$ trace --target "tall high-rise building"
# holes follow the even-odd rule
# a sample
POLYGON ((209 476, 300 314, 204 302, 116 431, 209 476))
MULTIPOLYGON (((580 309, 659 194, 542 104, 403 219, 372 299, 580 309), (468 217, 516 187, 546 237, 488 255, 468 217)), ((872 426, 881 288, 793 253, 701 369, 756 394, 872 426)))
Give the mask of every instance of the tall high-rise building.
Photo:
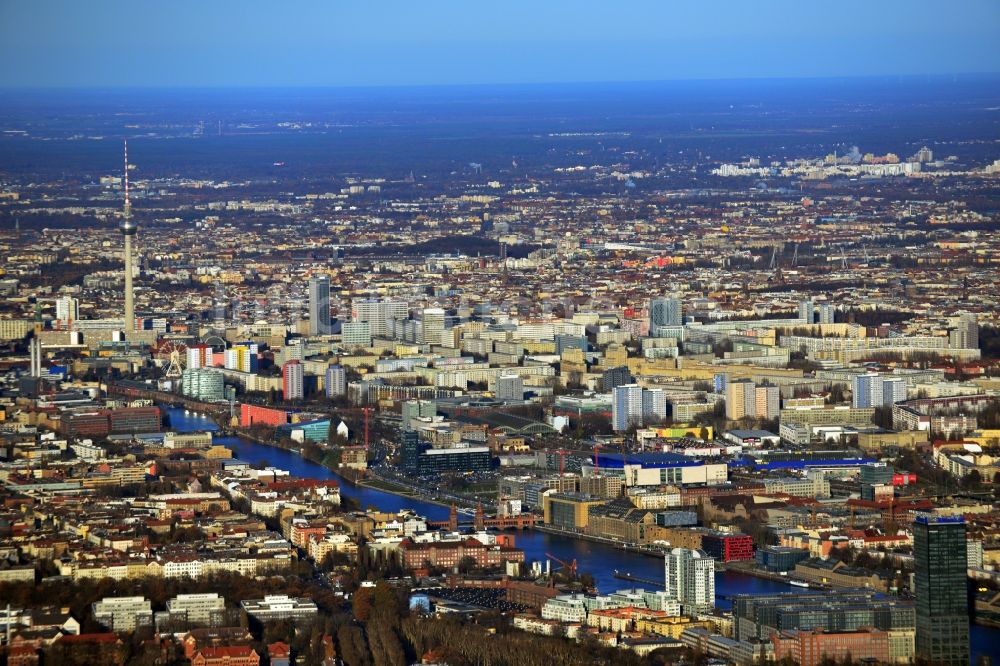
POLYGON ((524 387, 522 378, 517 375, 501 375, 495 379, 495 397, 499 400, 520 401, 524 399, 524 387))
POLYGON ((612 425, 614 430, 619 432, 627 430, 632 425, 641 426, 643 419, 643 388, 635 383, 614 387, 612 403, 612 425))
POLYGON ((805 324, 810 324, 814 323, 814 304, 812 300, 801 300, 798 305, 798 319, 802 320, 805 324))
POLYGON ((963 349, 973 349, 979 347, 978 323, 977 316, 973 313, 962 313, 955 319, 955 326, 950 332, 949 343, 952 348, 963 349))
POLYGON ((401 407, 401 412, 402 428, 404 432, 415 430, 414 420, 422 418, 432 418, 437 415, 436 404, 433 400, 408 400, 403 403, 401 407))
POLYGON ((634 383, 634 380, 626 365, 616 366, 604 371, 602 375, 602 386, 604 391, 611 391, 618 386, 634 383))
POLYGON ((820 304, 818 308, 818 323, 823 324, 831 324, 835 323, 835 315, 836 309, 833 305, 827 304, 820 304))
POLYGON ((891 406, 896 403, 906 400, 907 395, 905 379, 901 377, 884 377, 874 372, 861 375, 854 376, 852 391, 852 406, 856 408, 862 408, 891 406))
POLYGON ((394 300, 368 299, 354 299, 352 303, 351 318, 352 322, 365 322, 370 323, 371 335, 375 337, 392 337, 389 330, 391 321, 406 321, 409 317, 409 305, 406 301, 394 300))
POLYGON ((754 393, 754 411, 753 415, 759 418, 770 419, 774 419, 778 417, 780 412, 780 389, 776 386, 755 386, 754 393))
POLYGON ((750 380, 743 379, 727 382, 725 391, 726 399, 726 418, 732 420, 748 417, 771 419, 777 418, 780 411, 780 387, 766 385, 758 386, 750 380))
POLYGON ((883 377, 882 382, 882 394, 884 406, 890 406, 896 403, 907 400, 907 388, 905 379, 902 377, 883 377))
POLYGON ((649 309, 650 331, 658 327, 677 327, 683 325, 683 320, 682 305, 679 299, 670 297, 672 298, 658 298, 650 300, 649 309))
POLYGON ((213 350, 211 346, 204 344, 196 344, 187 348, 186 353, 187 358, 186 363, 187 368, 194 369, 211 367, 213 364, 213 350))
POLYGON ((882 405, 882 383, 881 378, 878 374, 872 373, 855 376, 853 381, 852 396, 852 406, 855 408, 864 408, 882 405))
POLYGON ((422 313, 422 343, 428 345, 442 345, 447 341, 445 331, 445 311, 441 308, 425 308, 422 313))
POLYGON ((283 364, 288 361, 294 360, 303 361, 307 355, 305 342, 303 338, 294 338, 289 340, 280 348, 279 353, 275 357, 275 363, 279 362, 283 364))
POLYGON ((248 373, 255 372, 258 368, 258 347, 257 343, 247 342, 242 344, 236 345, 224 352, 224 368, 248 373))
POLYGON ((319 276, 310 278, 309 285, 309 335, 329 335, 331 331, 330 306, 330 281, 328 276, 319 276))
POLYGON ((729 381, 729 376, 725 373, 716 373, 713 378, 713 390, 715 393, 724 394, 726 393, 729 381))
POLYGON ((657 388, 643 389, 642 396, 642 416, 643 424, 660 423, 665 422, 667 415, 667 398, 666 393, 663 389, 657 388))
POLYGON ((913 548, 915 564, 916 628, 916 657, 926 663, 959 666, 970 664, 969 615, 967 592, 967 547, 965 522, 961 516, 918 516, 913 524, 913 548))
POLYGON ((367 322, 356 322, 352 321, 343 323, 341 331, 343 345, 347 347, 370 347, 372 343, 371 323, 367 322))
POLYGON ((732 420, 737 420, 746 416, 751 416, 756 407, 756 397, 754 392, 755 386, 753 382, 748 380, 740 380, 736 381, 729 381, 726 388, 726 418, 732 420), (753 404, 753 410, 748 410, 748 404, 753 404))
MULTIPOLYGON (((417 430, 404 428, 402 435, 402 440, 400 448, 401 455, 400 455, 402 467, 407 473, 416 475, 419 471, 419 460, 421 453, 429 448, 429 445, 421 442, 417 430)), ((404 426, 406 422, 404 417, 404 426)))
POLYGON ((304 398, 304 367, 301 361, 296 360, 292 360, 285 363, 282 367, 282 379, 283 399, 288 400, 300 399, 304 398))
POLYGON ((714 608, 715 596, 715 562, 703 549, 694 550, 683 548, 675 548, 665 555, 665 583, 667 596, 680 602, 684 613, 688 615, 707 612, 714 608))
POLYGON ((135 320, 133 278, 134 269, 133 264, 132 241, 137 232, 137 224, 132 220, 129 193, 129 186, 127 144, 125 140, 124 163, 125 168, 124 179, 124 206, 122 219, 119 228, 124 238, 124 304, 123 323, 124 332, 128 335, 135 332, 135 320))
POLYGON ((65 296, 56 299, 56 319, 62 328, 67 329, 71 327, 72 323, 79 320, 79 300, 71 296, 65 296))
POLYGON ((344 367, 339 365, 329 365, 325 374, 325 393, 328 398, 338 397, 346 395, 346 372, 344 367))

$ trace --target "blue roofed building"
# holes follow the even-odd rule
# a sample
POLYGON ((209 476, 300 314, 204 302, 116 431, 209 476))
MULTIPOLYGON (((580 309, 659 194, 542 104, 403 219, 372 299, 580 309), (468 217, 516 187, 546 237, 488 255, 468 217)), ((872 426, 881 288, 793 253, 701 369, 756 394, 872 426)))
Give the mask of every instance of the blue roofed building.
POLYGON ((591 456, 589 465, 584 465, 584 476, 600 474, 621 477, 626 486, 695 485, 715 485, 726 483, 728 479, 728 468, 726 463, 709 461, 673 453, 635 453, 631 454, 609 453, 598 453, 591 456))

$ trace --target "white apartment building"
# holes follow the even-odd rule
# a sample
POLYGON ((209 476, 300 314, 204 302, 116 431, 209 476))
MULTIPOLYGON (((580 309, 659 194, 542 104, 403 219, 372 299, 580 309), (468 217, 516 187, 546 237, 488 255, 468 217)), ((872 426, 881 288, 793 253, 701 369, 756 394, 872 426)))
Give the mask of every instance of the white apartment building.
POLYGON ((586 595, 578 594, 560 595, 547 600, 543 605, 541 611, 541 617, 545 619, 568 623, 582 623, 586 621, 587 613, 587 608, 585 604, 586 595))
POLYGON ((167 601, 167 611, 172 616, 182 614, 188 622, 202 624, 211 624, 221 618, 225 608, 225 600, 216 593, 196 593, 192 594, 180 594, 176 597, 167 601))
POLYGON ((409 316, 409 305, 406 301, 394 300, 368 299, 354 299, 351 305, 351 322, 369 322, 371 335, 375 337, 389 337, 389 322, 395 320, 406 320, 409 316))
POLYGON ((148 626, 152 624, 153 615, 150 601, 140 596, 132 597, 106 597, 100 601, 92 603, 92 613, 95 620, 115 632, 127 632, 134 631, 137 627, 148 626))
POLYGON ((714 559, 710 557, 702 549, 694 550, 675 547, 665 558, 665 584, 667 596, 681 603, 684 614, 691 615, 710 611, 714 607, 715 597, 715 566, 714 559))

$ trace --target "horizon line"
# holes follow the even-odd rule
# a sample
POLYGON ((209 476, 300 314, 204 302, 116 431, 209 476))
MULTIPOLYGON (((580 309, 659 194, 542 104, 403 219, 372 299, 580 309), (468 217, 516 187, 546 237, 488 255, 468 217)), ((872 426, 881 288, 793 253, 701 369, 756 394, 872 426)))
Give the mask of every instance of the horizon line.
POLYGON ((1000 78, 1000 71, 972 71, 947 73, 865 74, 841 74, 802 76, 762 76, 653 79, 535 81, 427 83, 362 83, 234 84, 94 84, 72 85, 34 85, 0 84, 0 92, 16 92, 31 91, 40 92, 114 90, 275 90, 363 90, 396 89, 518 87, 561 86, 639 85, 756 82, 790 82, 852 80, 885 80, 889 79, 912 80, 921 79, 1000 78))

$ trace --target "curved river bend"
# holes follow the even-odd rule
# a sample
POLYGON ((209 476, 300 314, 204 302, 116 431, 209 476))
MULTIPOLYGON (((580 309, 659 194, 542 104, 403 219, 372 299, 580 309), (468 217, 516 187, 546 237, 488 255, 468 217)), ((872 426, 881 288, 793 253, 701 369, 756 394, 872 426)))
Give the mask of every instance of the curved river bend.
MULTIPOLYGON (((626 571, 637 577, 662 581, 664 573, 662 559, 628 552, 609 545, 530 530, 516 532, 516 545, 524 550, 526 561, 545 561, 547 552, 565 561, 577 560, 579 570, 593 575, 599 590, 605 592, 644 584, 617 579, 613 575, 614 570, 626 571)), ((264 462, 299 477, 341 480, 336 474, 321 465, 305 459, 293 452, 268 446, 238 437, 222 437, 214 441, 233 450, 235 457, 250 463, 264 462)), ((378 490, 341 483, 341 495, 355 499, 363 509, 370 506, 389 512, 410 509, 432 520, 447 520, 450 514, 447 507, 378 490)), ((737 594, 759 594, 795 591, 783 583, 732 572, 716 573, 717 607, 730 609, 730 597, 737 594)), ((178 408, 166 408, 171 430, 182 432, 219 429, 210 417, 178 408)), ((974 653, 1000 656, 1000 630, 974 625, 970 627, 974 653)))

